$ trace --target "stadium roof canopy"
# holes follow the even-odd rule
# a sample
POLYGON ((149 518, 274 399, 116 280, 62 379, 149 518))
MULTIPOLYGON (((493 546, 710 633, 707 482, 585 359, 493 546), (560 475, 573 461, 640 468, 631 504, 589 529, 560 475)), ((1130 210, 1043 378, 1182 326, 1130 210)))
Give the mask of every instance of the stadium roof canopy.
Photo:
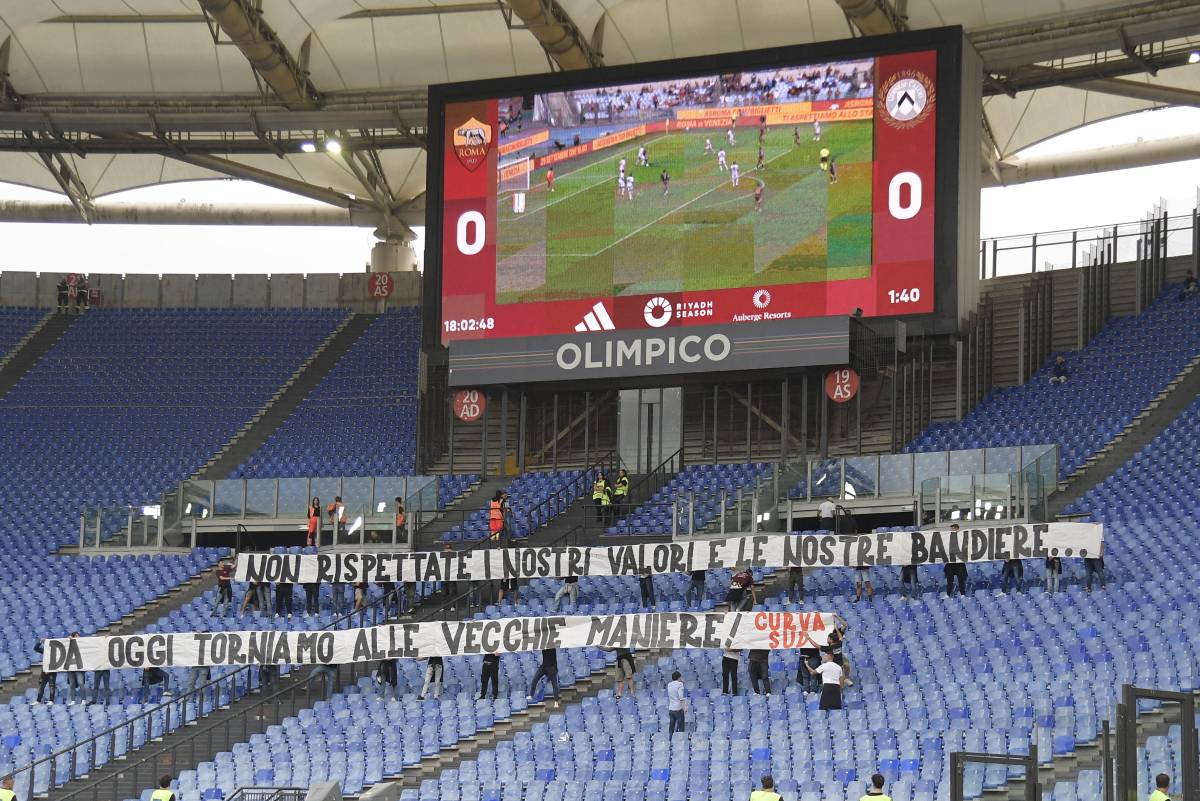
POLYGON ((386 227, 419 224, 423 221, 425 86, 434 83, 759 48, 947 25, 962 25, 985 60, 985 152, 981 163, 993 168, 1030 144, 1097 120, 1161 105, 1200 105, 1199 66, 1187 65, 1189 53, 1200 44, 1200 4, 1195 0, 1143 0, 1116 4, 1091 0, 429 0, 0 0, 0 180, 61 192, 84 220, 97 197, 136 187, 180 180, 235 176, 254 180, 333 204, 364 220, 387 220, 386 227), (346 146, 340 154, 300 152, 300 142, 334 136, 346 146))

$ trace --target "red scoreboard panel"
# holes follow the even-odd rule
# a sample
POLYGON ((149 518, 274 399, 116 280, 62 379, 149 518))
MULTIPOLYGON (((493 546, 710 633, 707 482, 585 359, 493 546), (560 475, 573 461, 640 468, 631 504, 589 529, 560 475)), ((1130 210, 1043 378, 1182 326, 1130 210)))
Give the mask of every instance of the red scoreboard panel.
MULTIPOLYGON (((806 318, 932 314, 952 307, 953 270, 952 201, 957 166, 960 30, 948 30, 583 72, 431 87, 427 278, 441 311, 436 338, 455 352, 454 343, 507 340, 503 352, 553 351, 557 344, 628 332, 659 336, 718 331, 735 340, 806 318)), ((477 359, 498 348, 469 349, 477 359)))

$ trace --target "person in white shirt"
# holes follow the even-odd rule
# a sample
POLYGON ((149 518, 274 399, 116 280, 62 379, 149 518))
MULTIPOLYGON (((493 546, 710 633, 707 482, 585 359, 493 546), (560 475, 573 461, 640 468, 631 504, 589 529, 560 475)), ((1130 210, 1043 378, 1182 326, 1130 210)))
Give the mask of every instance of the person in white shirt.
POLYGON ((722 149, 717 152, 718 167, 721 172, 727 169, 726 158, 726 153, 724 149, 722 149))
POLYGON ((626 184, 626 180, 624 175, 618 176, 618 198, 625 195, 626 184))
POLYGON ((713 147, 710 138, 705 138, 705 145, 704 154, 713 154, 713 147))
POLYGON ((833 655, 826 650, 821 656, 822 660, 821 664, 815 669, 805 663, 805 667, 813 674, 819 677, 821 681, 821 691, 819 708, 823 710, 833 710, 842 709, 842 700, 841 693, 845 680, 842 666, 833 661, 833 655))
POLYGON ((619 171, 622 176, 624 175, 626 167, 626 159, 622 157, 619 161, 619 171))
POLYGON ((830 500, 826 499, 818 506, 818 529, 836 533, 834 532, 835 524, 836 505, 830 500))
POLYGON ((814 141, 820 141, 821 137, 821 124, 819 120, 813 120, 813 137, 814 141))
POLYGON ((730 168, 732 184, 733 188, 739 186, 740 174, 740 169, 738 164, 735 160, 732 164, 730 168))
POLYGON ((681 673, 676 671, 672 673, 672 681, 667 684, 667 692, 669 723, 669 737, 677 731, 681 733, 685 732, 686 701, 684 684, 681 679, 681 673))
POLYGON ((626 190, 628 198, 631 200, 634 198, 634 177, 632 173, 626 177, 626 190))
POLYGON ((727 131, 727 139, 728 143, 731 147, 735 145, 735 138, 733 128, 729 128, 727 131))
POLYGON ((648 160, 646 148, 644 146, 640 146, 638 153, 638 162, 640 166, 648 166, 648 160))

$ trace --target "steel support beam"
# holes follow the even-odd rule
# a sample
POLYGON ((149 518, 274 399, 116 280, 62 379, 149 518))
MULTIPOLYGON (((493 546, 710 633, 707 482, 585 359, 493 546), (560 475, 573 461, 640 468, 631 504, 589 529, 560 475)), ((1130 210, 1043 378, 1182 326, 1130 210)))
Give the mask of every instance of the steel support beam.
MULTIPOLYGON (((98 203, 90 206, 87 222, 93 224, 168 225, 204 225, 342 227, 378 227, 381 218, 376 212, 326 207, 275 205, 243 206, 187 203, 183 204, 128 204, 98 203)), ((0 200, 0 223, 76 223, 85 221, 72 203, 0 200)))
POLYGON ((563 70, 582 69, 603 66, 602 54, 593 48, 591 43, 569 16, 557 0, 508 0, 507 9, 501 4, 511 27, 517 28, 522 27, 530 31, 553 61, 563 70), (513 25, 511 17, 512 13, 521 19, 523 25, 513 25))
POLYGON ((241 51, 254 71, 289 109, 312 109, 321 106, 321 96, 272 29, 266 22, 261 11, 247 0, 198 0, 202 9, 241 51))
POLYGON ((1097 92, 1169 105, 1200 107, 1200 92, 1176 87, 1114 78, 1088 80, 1072 83, 1071 86, 1097 92))
POLYGON ((0 43, 0 110, 11 108, 18 108, 22 105, 23 99, 13 86, 9 79, 9 68, 11 49, 11 36, 5 36, 0 43))
POLYGON ((1200 133, 1183 136, 1144 141, 1111 147, 1025 159, 1006 159, 998 163, 1000 177, 998 182, 994 182, 990 173, 985 171, 983 186, 1008 185, 1153 165, 1193 159, 1200 153, 1200 133))

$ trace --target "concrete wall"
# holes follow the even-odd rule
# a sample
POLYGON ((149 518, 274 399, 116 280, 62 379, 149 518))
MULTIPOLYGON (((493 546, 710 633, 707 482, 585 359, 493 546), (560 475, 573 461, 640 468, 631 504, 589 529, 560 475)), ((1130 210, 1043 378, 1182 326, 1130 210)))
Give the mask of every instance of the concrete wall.
MULTIPOLYGON (((422 275, 414 272, 391 273, 394 291, 386 301, 368 296, 369 273, 347 274, 287 274, 269 275, 177 274, 153 275, 88 273, 89 286, 103 292, 103 306, 113 308, 287 308, 342 307, 358 312, 379 312, 387 308, 420 305, 422 275)), ((53 307, 57 302, 57 286, 64 273, 0 272, 0 306, 53 307)))

